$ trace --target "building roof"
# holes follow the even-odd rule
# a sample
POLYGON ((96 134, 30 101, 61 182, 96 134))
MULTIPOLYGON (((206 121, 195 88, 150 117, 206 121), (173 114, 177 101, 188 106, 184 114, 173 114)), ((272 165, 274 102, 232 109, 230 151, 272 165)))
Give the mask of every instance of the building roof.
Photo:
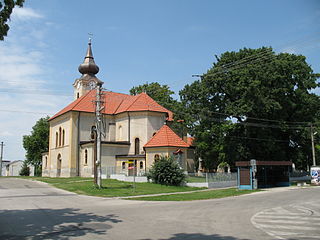
MULTIPOLYGON (((167 121, 173 121, 173 113, 162 106, 145 93, 142 93, 135 96, 124 94, 112 92, 104 91, 103 94, 104 108, 102 111, 103 114, 107 114, 111 115, 126 112, 148 111, 157 112, 161 112, 169 114, 168 115, 167 121)), ((96 95, 96 90, 91 90, 86 94, 77 99, 71 103, 48 120, 51 120, 61 115, 70 111, 87 112, 94 113, 95 109, 94 103, 96 95)))
POLYGON ((190 146, 192 146, 194 141, 194 137, 187 137, 187 144, 190 146))
POLYGON ((171 129, 166 125, 163 125, 160 129, 144 146, 145 147, 182 147, 186 148, 190 146, 185 142, 171 129))
MULTIPOLYGON (((256 161, 256 165, 259 166, 292 166, 292 162, 290 161, 256 161)), ((236 160, 235 165, 241 167, 251 166, 251 162, 249 161, 237 161, 236 160)))

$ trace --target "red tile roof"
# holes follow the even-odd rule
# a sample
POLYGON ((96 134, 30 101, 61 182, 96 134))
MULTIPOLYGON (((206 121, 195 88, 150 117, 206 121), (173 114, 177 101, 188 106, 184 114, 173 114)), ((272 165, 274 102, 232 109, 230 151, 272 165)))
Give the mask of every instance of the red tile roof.
POLYGON ((187 137, 187 144, 191 146, 193 145, 194 137, 187 137))
POLYGON ((144 146, 145 147, 189 147, 189 145, 185 142, 171 129, 166 125, 163 125, 160 129, 144 146))
MULTIPOLYGON (((111 115, 120 113, 125 112, 148 111, 159 112, 163 112, 168 114, 167 120, 172 121, 173 119, 173 113, 160 105, 158 103, 145 93, 142 93, 135 96, 124 94, 112 92, 103 92, 104 94, 103 99, 105 107, 102 113, 111 115)), ((94 112, 95 109, 94 104, 96 94, 96 90, 91 90, 86 94, 76 100, 67 106, 49 119, 51 120, 67 112, 71 111, 90 112, 94 112)))

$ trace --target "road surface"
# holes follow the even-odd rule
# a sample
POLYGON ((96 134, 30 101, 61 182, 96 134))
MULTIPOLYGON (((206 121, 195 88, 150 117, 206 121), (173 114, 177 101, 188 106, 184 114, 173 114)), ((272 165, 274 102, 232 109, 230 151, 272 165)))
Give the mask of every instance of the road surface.
POLYGON ((0 239, 106 239, 129 240, 134 239, 147 240, 151 239, 172 240, 182 239, 209 240, 215 239, 232 240, 243 240, 300 239, 320 239, 320 187, 298 188, 279 188, 268 191, 235 197, 220 199, 185 202, 153 202, 112 199, 84 196, 79 195, 54 188, 47 184, 20 179, 8 178, 0 178, 0 239))

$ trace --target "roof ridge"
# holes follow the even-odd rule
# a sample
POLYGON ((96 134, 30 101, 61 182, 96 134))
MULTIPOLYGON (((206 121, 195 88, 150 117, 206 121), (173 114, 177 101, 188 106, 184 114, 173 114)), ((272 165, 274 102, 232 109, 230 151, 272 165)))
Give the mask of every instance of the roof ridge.
POLYGON ((141 94, 141 93, 137 95, 135 95, 136 99, 126 108, 126 111, 140 98, 141 94))

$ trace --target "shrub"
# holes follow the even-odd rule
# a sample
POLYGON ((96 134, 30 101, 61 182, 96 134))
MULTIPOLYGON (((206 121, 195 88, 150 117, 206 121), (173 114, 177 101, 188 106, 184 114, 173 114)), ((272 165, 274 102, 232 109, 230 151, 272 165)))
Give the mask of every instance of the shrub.
POLYGON ((171 157, 167 157, 161 156, 159 160, 154 163, 151 167, 147 176, 149 180, 150 178, 155 183, 166 185, 172 185, 176 186, 180 185, 185 182, 186 176, 183 171, 179 166, 177 162, 171 157))
POLYGON ((19 173, 20 176, 29 176, 30 174, 30 169, 27 164, 25 160, 23 164, 23 165, 19 173))

